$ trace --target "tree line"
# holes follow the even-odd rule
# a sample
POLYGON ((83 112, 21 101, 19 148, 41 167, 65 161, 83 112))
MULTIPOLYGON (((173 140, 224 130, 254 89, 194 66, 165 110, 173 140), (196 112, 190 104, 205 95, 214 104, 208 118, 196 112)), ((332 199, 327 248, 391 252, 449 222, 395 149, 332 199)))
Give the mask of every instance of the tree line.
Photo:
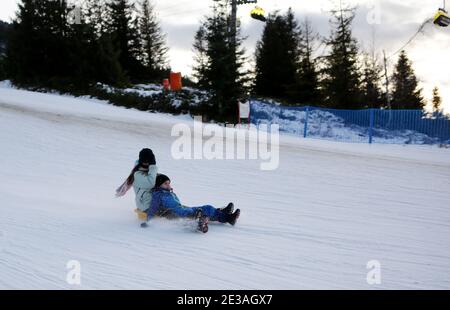
MULTIPOLYGON (((287 105, 311 105, 342 109, 383 108, 402 109, 423 109, 425 101, 411 62, 405 51, 400 52, 392 75, 387 76, 375 54, 362 51, 352 32, 352 24, 356 14, 356 9, 337 10, 333 12, 330 21, 332 30, 328 37, 322 39, 314 30, 310 20, 298 21, 292 8, 283 13, 277 11, 269 14, 261 37, 257 44, 254 59, 248 59, 243 44, 244 40, 239 24, 235 40, 231 28, 229 1, 217 0, 212 3, 211 13, 203 18, 194 39, 195 62, 193 76, 196 86, 211 93, 206 104, 209 118, 217 120, 236 121, 237 102, 251 96, 278 100, 287 105), (390 82, 390 87, 385 86, 386 77, 390 82)), ((121 88, 134 83, 160 82, 170 71, 167 56, 168 48, 156 14, 156 10, 149 0, 139 0, 135 3, 129 0, 80 0, 77 6, 70 6, 66 0, 21 0, 17 14, 9 28, 6 49, 0 50, 0 76, 9 78, 17 85, 47 87, 66 90, 77 89, 88 89, 98 82, 121 88)), ((442 109, 442 102, 437 87, 433 92, 433 103, 436 109, 442 109)))
MULTIPOLYGON (((226 31, 229 24, 226 2, 219 1, 213 12, 204 22, 196 34, 194 48, 196 54, 194 74, 201 87, 212 90, 227 102, 232 102, 247 95, 278 100, 287 105, 310 105, 341 109, 387 108, 392 109, 423 109, 426 103, 411 61, 404 50, 400 52, 392 75, 387 73, 374 52, 362 51, 352 32, 352 24, 356 14, 356 8, 340 9, 332 12, 330 22, 332 30, 328 37, 322 38, 314 31, 312 23, 308 19, 298 22, 292 9, 288 9, 284 14, 277 11, 269 14, 261 38, 257 43, 254 60, 254 69, 246 70, 248 59, 244 58, 243 39, 238 28, 238 43, 235 49, 231 48, 226 31), (323 47, 322 54, 319 54, 319 47, 323 47)), ((437 86, 433 91, 432 105, 435 112, 441 115, 444 107, 437 86)))
POLYGON ((5 60, 6 72, 13 82, 20 85, 37 85, 47 87, 59 87, 71 86, 75 88, 83 88, 98 82, 114 86, 121 86, 146 80, 156 80, 166 75, 169 69, 167 62, 167 49, 164 36, 156 19, 152 5, 148 0, 142 0, 135 4, 127 0, 80 0, 77 6, 70 6, 66 0, 48 0, 44 1, 22 0, 17 15, 14 19, 9 37, 5 60))
MULTIPOLYGON (((362 51, 352 32, 352 23, 356 15, 356 8, 333 11, 330 22, 332 30, 328 37, 322 38, 313 30, 311 22, 307 19, 300 23, 295 19, 292 9, 283 14, 276 12, 269 15, 261 40, 257 43, 254 88, 255 95, 264 97, 277 98, 289 104, 316 105, 330 108, 347 109, 381 108, 404 109, 422 109, 426 103, 411 61, 404 50, 400 52, 392 75, 387 76, 375 52, 362 51), (390 87, 386 87, 386 77, 390 83, 390 87), (318 55, 320 46, 323 54, 318 55)), ((435 103, 439 99, 439 90, 435 88, 433 94, 435 103)), ((436 108, 442 109, 442 101, 436 108)))
POLYGON ((0 20, 0 80, 3 80, 7 78, 4 65, 5 63, 6 49, 8 37, 8 35, 10 31, 11 25, 7 23, 0 20))

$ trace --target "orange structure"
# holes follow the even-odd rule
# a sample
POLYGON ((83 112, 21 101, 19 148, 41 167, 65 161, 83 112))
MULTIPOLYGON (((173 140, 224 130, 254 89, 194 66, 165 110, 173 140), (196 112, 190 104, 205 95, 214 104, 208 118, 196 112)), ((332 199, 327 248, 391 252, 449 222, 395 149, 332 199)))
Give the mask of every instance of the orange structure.
POLYGON ((182 89, 182 76, 180 72, 174 73, 175 72, 171 72, 170 75, 170 86, 172 91, 178 91, 182 89))

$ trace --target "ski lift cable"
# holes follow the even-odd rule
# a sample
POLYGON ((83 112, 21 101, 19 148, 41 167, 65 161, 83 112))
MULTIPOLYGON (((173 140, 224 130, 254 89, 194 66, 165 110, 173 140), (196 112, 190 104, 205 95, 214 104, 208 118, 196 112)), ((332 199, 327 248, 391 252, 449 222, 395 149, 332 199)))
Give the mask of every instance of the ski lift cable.
MULTIPOLYGON (((164 18, 173 16, 177 16, 183 14, 195 12, 207 13, 205 12, 208 11, 212 8, 209 6, 207 7, 202 7, 194 8, 190 7, 188 10, 176 11, 172 13, 164 12, 161 15, 162 10, 163 11, 165 11, 166 10, 158 9, 157 10, 159 14, 160 12, 160 17, 164 18)), ((230 0, 228 0, 226 2, 228 6, 230 4, 230 0)))
MULTIPOLYGON (((158 5, 156 4, 154 5, 158 11, 164 11, 174 9, 172 8, 182 7, 189 4, 190 5, 192 4, 192 0, 187 0, 189 1, 183 1, 179 2, 175 5, 171 5, 164 7, 158 7, 158 5)), ((157 3, 156 0, 155 3, 157 3)))
MULTIPOLYGON (((205 12, 210 9, 208 8, 202 8, 192 9, 193 8, 189 9, 191 10, 179 11, 172 13, 165 14, 163 13, 158 17, 162 18, 166 18, 174 16, 178 16, 184 14, 192 13, 197 12, 201 13, 205 12)), ((160 13, 159 11, 158 13, 160 13)))
POLYGON ((446 0, 443 0, 443 8, 438 10, 438 14, 433 18, 429 18, 424 21, 416 32, 401 48, 387 58, 388 60, 399 53, 411 44, 417 37, 420 33, 424 34, 424 29, 428 24, 432 24, 433 23, 442 27, 447 27, 449 23, 450 18, 449 17, 446 13, 446 0))
POLYGON ((168 11, 156 9, 155 11, 161 16, 167 17, 168 16, 178 15, 191 12, 199 11, 203 11, 207 8, 197 7, 193 7, 195 8, 190 7, 189 9, 176 10, 168 11))
MULTIPOLYGON (((183 1, 179 2, 175 5, 170 5, 166 7, 159 7, 155 4, 155 10, 161 18, 162 17, 166 17, 177 16, 182 14, 194 12, 199 11, 204 12, 207 8, 204 6, 192 7, 192 1, 190 0, 188 1, 183 1), (171 10, 175 8, 181 8, 181 10, 171 10), (189 4, 188 8, 186 5, 189 4)), ((197 4, 199 4, 198 1, 197 4)), ((209 10, 209 5, 208 8, 209 10)))
POLYGON ((432 18, 428 18, 422 23, 418 29, 410 39, 399 49, 394 53, 388 57, 386 58, 389 59, 393 57, 399 53, 407 47, 416 39, 419 34, 423 33, 424 28, 429 24, 433 22, 433 20, 432 18))

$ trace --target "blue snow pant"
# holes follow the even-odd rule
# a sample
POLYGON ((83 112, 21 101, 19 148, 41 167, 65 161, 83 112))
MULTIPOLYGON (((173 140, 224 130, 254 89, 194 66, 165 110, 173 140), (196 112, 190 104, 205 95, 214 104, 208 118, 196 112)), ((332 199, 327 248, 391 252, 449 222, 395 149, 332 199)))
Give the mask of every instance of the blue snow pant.
POLYGON ((170 216, 174 216, 182 218, 193 218, 198 209, 202 210, 203 215, 209 217, 210 221, 217 221, 221 223, 228 223, 228 215, 214 207, 209 205, 194 207, 179 207, 170 209, 170 216))

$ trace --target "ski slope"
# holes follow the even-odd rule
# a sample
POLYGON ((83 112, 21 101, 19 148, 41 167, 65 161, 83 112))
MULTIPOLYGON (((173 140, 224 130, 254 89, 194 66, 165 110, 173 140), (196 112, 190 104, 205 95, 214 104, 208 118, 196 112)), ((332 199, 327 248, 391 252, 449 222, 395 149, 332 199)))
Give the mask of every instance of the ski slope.
POLYGON ((220 161, 172 159, 170 151, 174 138, 170 136, 172 125, 183 122, 193 126, 189 118, 127 110, 95 100, 17 90, 2 82, 0 91, 0 289, 450 289, 450 150, 427 146, 410 146, 350 144, 282 137, 280 148, 280 167, 273 171, 260 171, 260 161, 237 160, 220 161), (149 229, 141 229, 134 213, 134 193, 117 200, 113 192, 128 174, 139 150, 148 146, 155 151, 160 172, 170 175, 175 192, 187 206, 210 204, 222 207, 232 200, 242 211, 238 226, 211 225, 209 234, 192 233, 187 222, 158 219, 151 222, 149 229), (367 284, 367 261, 379 260, 381 268, 381 285, 367 284), (68 262, 73 260, 81 263, 81 285, 71 285, 66 282, 68 262))

